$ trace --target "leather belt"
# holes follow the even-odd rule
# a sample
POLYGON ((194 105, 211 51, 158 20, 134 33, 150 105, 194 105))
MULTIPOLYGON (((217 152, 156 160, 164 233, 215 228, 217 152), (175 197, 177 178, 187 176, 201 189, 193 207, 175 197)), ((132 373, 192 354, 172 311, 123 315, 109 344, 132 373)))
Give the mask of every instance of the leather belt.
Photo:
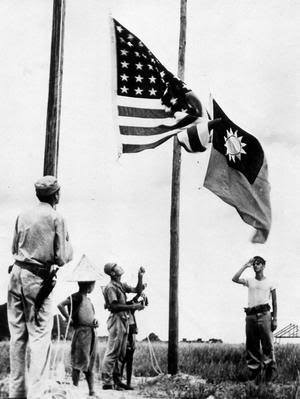
POLYGON ((43 279, 46 279, 49 275, 50 271, 50 267, 45 265, 46 266, 35 265, 37 264, 32 264, 28 262, 21 262, 16 260, 15 263, 15 265, 19 266, 20 268, 25 269, 29 271, 39 277, 43 279))
POLYGON ((263 305, 258 305, 254 307, 244 308, 245 313, 248 315, 256 315, 254 314, 270 311, 270 305, 268 304, 261 304, 263 305))

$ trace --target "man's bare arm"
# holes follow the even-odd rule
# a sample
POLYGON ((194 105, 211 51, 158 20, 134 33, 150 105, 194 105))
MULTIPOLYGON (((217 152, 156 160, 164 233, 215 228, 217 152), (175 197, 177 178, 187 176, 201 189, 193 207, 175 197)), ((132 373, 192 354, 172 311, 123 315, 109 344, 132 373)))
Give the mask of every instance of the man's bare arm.
POLYGON ((246 269, 253 266, 252 265, 253 259, 250 259, 243 267, 236 272, 232 278, 232 281, 236 283, 245 285, 245 280, 240 278, 240 277, 244 271, 246 269))
POLYGON ((272 316, 271 327, 272 331, 276 330, 277 326, 277 300, 276 289, 274 289, 271 291, 272 301, 272 316))
POLYGON ((143 280, 143 276, 145 272, 145 270, 142 266, 139 268, 138 275, 138 281, 136 286, 132 288, 131 289, 129 292, 138 293, 136 294, 141 294, 144 288, 143 280))
POLYGON ((67 299, 58 304, 57 306, 59 310, 63 316, 66 322, 67 320, 67 323, 70 317, 69 313, 67 312, 66 307, 70 305, 70 300, 68 297, 67 299))
POLYGON ((116 302, 112 302, 109 307, 112 312, 127 311, 132 311, 139 310, 137 311, 144 309, 144 305, 139 303, 131 304, 120 304, 116 302))

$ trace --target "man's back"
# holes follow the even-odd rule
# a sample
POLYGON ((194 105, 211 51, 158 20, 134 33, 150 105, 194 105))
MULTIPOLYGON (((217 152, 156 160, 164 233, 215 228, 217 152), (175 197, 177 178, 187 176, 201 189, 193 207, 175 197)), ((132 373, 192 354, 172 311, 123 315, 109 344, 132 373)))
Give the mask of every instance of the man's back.
POLYGON ((62 265, 68 261, 69 257, 67 247, 68 235, 66 229, 64 220, 50 204, 41 201, 37 206, 20 214, 16 222, 12 250, 14 256, 17 261, 40 265, 50 265, 55 264, 62 265))

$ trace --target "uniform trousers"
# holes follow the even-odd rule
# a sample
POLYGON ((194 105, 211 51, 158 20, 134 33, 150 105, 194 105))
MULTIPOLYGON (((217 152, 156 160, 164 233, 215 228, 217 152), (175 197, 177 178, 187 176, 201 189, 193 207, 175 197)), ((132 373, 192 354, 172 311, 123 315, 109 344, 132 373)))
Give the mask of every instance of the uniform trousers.
POLYGON ((33 399, 39 397, 41 387, 45 378, 49 378, 49 360, 50 352, 51 334, 53 323, 51 294, 44 302, 39 312, 38 316, 39 326, 35 324, 34 313, 34 301, 40 289, 43 279, 27 270, 15 265, 11 272, 8 293, 7 305, 8 313, 8 321, 11 338, 10 339, 10 373, 9 398, 22 398, 33 399), (30 347, 29 356, 29 366, 26 361, 28 357, 26 354, 28 347, 30 347))
POLYGON ((114 380, 117 383, 121 381, 121 373, 122 365, 124 361, 126 353, 127 342, 128 332, 128 319, 125 319, 117 313, 113 313, 109 318, 107 322, 108 331, 109 333, 106 351, 104 357, 102 367, 102 380, 104 384, 112 384, 114 380))
POLYGON ((247 364, 248 368, 252 370, 256 370, 260 368, 262 364, 268 367, 275 367, 275 360, 273 339, 273 335, 271 329, 271 313, 268 311, 246 316, 246 354, 247 364))

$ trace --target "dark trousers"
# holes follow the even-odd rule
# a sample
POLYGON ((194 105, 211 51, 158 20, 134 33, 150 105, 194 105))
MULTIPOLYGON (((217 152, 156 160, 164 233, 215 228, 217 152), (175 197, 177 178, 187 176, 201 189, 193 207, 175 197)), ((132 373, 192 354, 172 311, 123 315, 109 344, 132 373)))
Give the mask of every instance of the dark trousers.
POLYGON ((273 335, 271 329, 271 315, 269 311, 263 312, 246 316, 246 350, 247 352, 246 357, 247 361, 247 365, 250 370, 258 370, 263 365, 268 368, 276 368, 273 340, 273 335))
POLYGON ((136 346, 136 334, 133 333, 129 331, 127 344, 126 353, 122 366, 121 371, 121 376, 123 376, 124 370, 125 366, 126 368, 126 381, 128 386, 131 386, 131 382, 133 367, 133 358, 136 346))

